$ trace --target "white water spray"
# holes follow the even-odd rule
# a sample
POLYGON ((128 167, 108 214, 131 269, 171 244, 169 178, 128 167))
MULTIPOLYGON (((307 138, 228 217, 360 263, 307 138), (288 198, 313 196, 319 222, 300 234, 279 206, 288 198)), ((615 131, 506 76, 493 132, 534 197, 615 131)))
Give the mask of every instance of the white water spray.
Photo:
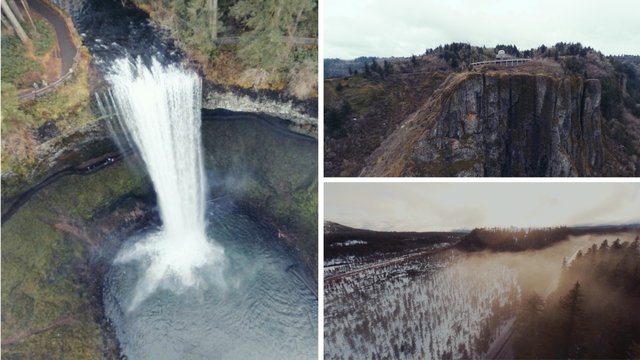
POLYGON ((154 234, 119 255, 115 260, 120 262, 139 261, 147 268, 144 275, 139 281, 129 309, 133 309, 158 288, 164 288, 179 292, 189 287, 198 285, 202 282, 198 270, 206 266, 213 266, 220 272, 224 255, 222 248, 207 241, 204 220, 206 192, 200 134, 201 116, 201 81, 195 73, 183 70, 173 65, 164 67, 154 59, 150 68, 146 67, 139 58, 135 65, 125 58, 114 62, 113 71, 107 78, 112 85, 113 100, 121 123, 135 144, 144 161, 156 191, 163 227, 160 233, 154 234))

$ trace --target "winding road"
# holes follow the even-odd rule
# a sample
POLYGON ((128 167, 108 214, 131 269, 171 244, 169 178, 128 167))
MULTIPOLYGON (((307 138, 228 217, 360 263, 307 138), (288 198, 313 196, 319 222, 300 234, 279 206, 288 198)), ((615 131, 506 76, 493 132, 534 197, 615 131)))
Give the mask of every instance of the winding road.
POLYGON ((70 32, 65 21, 62 16, 41 0, 27 0, 28 4, 30 8, 44 18, 54 27, 60 51, 61 61, 61 76, 69 72, 73 65, 73 60, 76 54, 77 49, 72 40, 70 32))
POLYGON ((32 11, 43 17, 53 26, 56 33, 58 54, 61 60, 61 65, 60 74, 58 78, 47 85, 43 87, 35 89, 30 88, 21 90, 18 95, 19 101, 27 101, 32 100, 56 90, 59 87, 64 85, 74 74, 74 67, 80 59, 80 53, 73 42, 70 31, 64 18, 54 9, 41 0, 27 0, 32 11))

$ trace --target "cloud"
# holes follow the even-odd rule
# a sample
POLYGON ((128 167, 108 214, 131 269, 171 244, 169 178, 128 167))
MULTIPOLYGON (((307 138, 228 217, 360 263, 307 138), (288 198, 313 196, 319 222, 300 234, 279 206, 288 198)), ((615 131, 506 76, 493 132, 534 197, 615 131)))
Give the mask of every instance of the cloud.
POLYGON ((474 45, 491 47, 497 44, 513 44, 523 49, 536 47, 542 44, 552 45, 560 41, 569 42, 580 42, 608 54, 640 54, 640 22, 637 17, 640 12, 640 2, 635 0, 618 0, 614 2, 606 2, 599 0, 522 0, 518 1, 504 0, 416 0, 410 1, 356 0, 344 1, 328 0, 324 3, 324 58, 354 58, 360 56, 406 56, 423 53, 426 49, 452 42, 468 42, 474 45))
POLYGON ((640 222, 640 183, 326 183, 325 188, 325 219, 351 226, 380 230, 404 230, 427 231, 448 230, 466 228, 500 226, 537 227, 567 225, 602 224, 640 222))

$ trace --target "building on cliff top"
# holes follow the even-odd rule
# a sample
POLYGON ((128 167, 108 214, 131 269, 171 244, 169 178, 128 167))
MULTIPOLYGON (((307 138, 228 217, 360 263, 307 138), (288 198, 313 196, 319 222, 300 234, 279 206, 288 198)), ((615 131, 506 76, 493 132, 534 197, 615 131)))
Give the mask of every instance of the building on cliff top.
POLYGON ((488 65, 493 65, 509 67, 521 65, 532 60, 528 58, 517 58, 513 56, 508 54, 503 50, 499 50, 494 60, 477 62, 471 63, 470 66, 473 70, 481 66, 488 65))
POLYGON ((513 56, 506 54, 504 50, 499 50, 497 55, 496 56, 496 60, 504 60, 513 58, 513 56))

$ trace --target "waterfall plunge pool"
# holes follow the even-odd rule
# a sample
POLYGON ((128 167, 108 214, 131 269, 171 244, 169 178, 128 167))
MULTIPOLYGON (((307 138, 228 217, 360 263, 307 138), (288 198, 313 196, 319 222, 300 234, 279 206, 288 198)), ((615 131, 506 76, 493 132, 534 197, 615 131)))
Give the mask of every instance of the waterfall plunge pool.
MULTIPOLYGON (((206 215, 208 240, 213 239, 225 248, 225 261, 223 273, 224 285, 214 280, 178 293, 164 289, 156 290, 132 311, 127 307, 134 295, 137 282, 144 272, 137 262, 113 263, 105 278, 103 297, 106 315, 112 323, 123 354, 130 359, 313 359, 317 358, 317 298, 294 273, 286 270, 292 265, 302 268, 304 264, 278 239, 276 230, 227 201, 209 202, 206 215)), ((158 229, 151 229, 131 237, 124 242, 123 249, 158 229)))

